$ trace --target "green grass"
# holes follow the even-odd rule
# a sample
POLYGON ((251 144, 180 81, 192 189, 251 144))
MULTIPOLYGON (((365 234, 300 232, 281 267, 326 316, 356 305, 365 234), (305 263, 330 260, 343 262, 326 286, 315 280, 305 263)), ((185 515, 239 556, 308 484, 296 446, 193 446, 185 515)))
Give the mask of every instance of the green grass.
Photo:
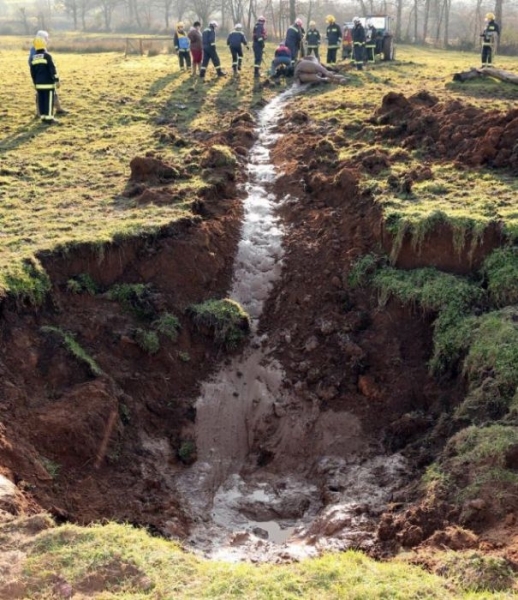
MULTIPOLYGON (((199 168, 189 158, 192 149, 199 146, 191 132, 216 132, 227 127, 237 110, 253 110, 261 105, 262 99, 276 92, 254 89, 251 66, 238 84, 227 79, 216 80, 210 69, 206 86, 179 71, 177 56, 165 52, 152 57, 131 55, 125 59, 122 52, 83 53, 87 40, 101 47, 106 43, 113 51, 111 36, 56 36, 53 55, 61 77, 60 94, 62 105, 70 113, 62 117, 60 126, 45 128, 35 118, 34 92, 27 65, 29 38, 4 37, 2 49, 4 77, 11 83, 0 90, 0 117, 2 121, 0 150, 0 294, 9 290, 32 301, 40 301, 41 291, 28 276, 41 269, 35 257, 41 251, 66 251, 78 244, 87 243, 100 247, 117 239, 156 233, 171 222, 191 214, 191 206, 204 185, 199 168), (129 180, 131 158, 151 154, 172 166, 190 171, 186 179, 177 180, 170 185, 171 203, 140 203, 125 194, 129 180), (29 261, 36 266, 27 273, 24 261, 29 261)), ((230 63, 229 50, 221 45, 220 51, 225 67, 230 63)))
MULTIPOLYGON (((500 170, 461 168, 451 160, 429 159, 421 148, 403 151, 390 140, 375 141, 377 126, 369 121, 386 94, 396 91, 410 97, 423 89, 443 101, 456 99, 481 108, 507 111, 513 108, 518 98, 518 90, 515 85, 488 80, 473 85, 452 82, 453 73, 467 70, 479 60, 479 53, 447 52, 431 49, 402 46, 397 51, 396 63, 382 63, 364 72, 350 72, 351 82, 346 93, 331 86, 324 92, 318 90, 298 99, 297 108, 308 112, 311 118, 328 125, 335 134, 345 133, 347 143, 340 143, 338 148, 340 160, 357 160, 364 152, 377 150, 389 157, 390 166, 375 174, 363 172, 360 188, 369 191, 382 208, 388 230, 394 237, 392 259, 396 258, 405 235, 410 235, 416 252, 428 235, 440 221, 448 223, 453 230, 456 252, 463 250, 467 241, 472 242, 469 251, 473 251, 482 238, 484 230, 490 223, 501 222, 504 230, 513 239, 518 239, 518 183, 513 174, 500 170), (409 173, 424 167, 430 168, 430 178, 413 182, 411 192, 403 191, 398 183, 409 173)), ((514 65, 511 57, 499 57, 499 65, 512 71, 514 65)))
POLYGON ((51 334, 57 336, 58 338, 69 353, 80 362, 86 365, 94 376, 100 376, 105 374, 96 362, 84 349, 77 341, 72 333, 66 332, 54 326, 41 326, 41 331, 46 334, 51 334))
MULTIPOLYGON (((286 565, 265 565, 237 564, 209 561, 184 552, 174 543, 151 537, 143 531, 124 525, 109 524, 84 528, 67 525, 41 532, 26 549, 28 556, 19 582, 25 587, 25 596, 35 600, 45 600, 54 597, 56 581, 65 582, 75 590, 95 590, 97 598, 185 600, 247 598, 251 600, 287 600, 320 598, 324 600, 378 600, 384 598, 389 600, 477 598, 464 590, 474 586, 468 581, 456 583, 430 574, 401 560, 388 563, 374 561, 359 553, 351 551, 286 565)), ((503 598, 506 596, 486 593, 486 598, 503 598)))
POLYGON ((213 337, 216 344, 224 347, 228 349, 233 349, 245 339, 250 330, 250 319, 248 315, 237 301, 226 299, 218 300, 214 299, 198 304, 192 305, 187 309, 187 313, 198 328, 208 330, 213 337))

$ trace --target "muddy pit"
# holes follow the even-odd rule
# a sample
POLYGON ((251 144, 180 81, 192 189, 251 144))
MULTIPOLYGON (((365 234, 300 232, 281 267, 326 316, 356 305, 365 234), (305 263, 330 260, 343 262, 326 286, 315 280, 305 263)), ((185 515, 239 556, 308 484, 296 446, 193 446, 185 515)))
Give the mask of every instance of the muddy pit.
MULTIPOLYGON (((156 236, 115 243, 102 250, 83 245, 64 257, 54 254, 39 257, 53 282, 52 295, 38 310, 8 298, 2 302, 0 435, 1 519, 47 509, 59 520, 86 523, 106 519, 130 522, 165 536, 183 540, 186 547, 206 555, 234 560, 281 561, 314 555, 326 549, 359 548, 381 557, 399 544, 416 545, 415 519, 393 526, 392 516, 414 499, 408 492, 419 470, 432 461, 437 448, 420 444, 421 437, 462 397, 462 385, 454 380, 437 382, 428 375, 427 362, 431 352, 431 319, 391 301, 382 311, 370 291, 352 291, 347 284, 348 269, 357 257, 387 244, 380 211, 370 197, 360 195, 358 183, 362 168, 373 168, 387 158, 364 156, 349 164, 315 163, 329 129, 295 108, 292 90, 274 99, 256 118, 246 113, 236 116, 230 130, 202 143, 231 145, 240 165, 234 171, 208 152, 205 167, 212 169, 211 182, 195 206, 198 217, 179 221, 156 236), (227 353, 191 324, 184 311, 191 303, 228 295, 242 303, 252 318, 252 333, 245 347, 227 353), (105 294, 111 285, 122 282, 151 284, 146 302, 152 313, 169 311, 179 316, 182 325, 177 342, 163 339, 157 354, 146 353, 135 340, 140 321, 105 294), (100 368, 100 374, 72 357, 49 326, 71 332, 100 368), (87 272, 100 292, 72 294, 69 280, 87 272)), ((421 121, 442 124, 431 129, 440 144, 448 125, 461 122, 458 112, 423 93, 411 99, 389 94, 373 119, 379 134, 412 148, 421 121), (412 116, 401 128, 401 111, 412 116)), ((127 194, 141 202, 172 202, 171 180, 183 176, 151 157, 134 160, 127 194)), ((480 130, 481 145, 459 152, 457 159, 468 164, 501 158, 500 141, 516 123, 516 116, 494 117, 492 154, 487 150, 488 134, 480 130)), ((448 525, 447 507, 433 521, 427 536, 448 525)), ((424 260, 403 247, 404 267, 419 266, 424 260)), ((440 240, 448 254, 450 232, 443 232, 440 240)), ((487 252, 501 240, 495 234, 483 251, 487 252)))

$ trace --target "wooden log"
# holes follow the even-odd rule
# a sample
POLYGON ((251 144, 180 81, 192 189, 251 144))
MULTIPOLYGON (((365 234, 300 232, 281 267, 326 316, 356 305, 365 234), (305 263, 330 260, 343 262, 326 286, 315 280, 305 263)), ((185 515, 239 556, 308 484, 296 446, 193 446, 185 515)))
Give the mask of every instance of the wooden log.
POLYGON ((481 68, 472 68, 468 71, 453 74, 453 80, 462 82, 482 77, 494 78, 503 81, 514 84, 518 84, 518 75, 513 73, 492 67, 485 67, 481 68))

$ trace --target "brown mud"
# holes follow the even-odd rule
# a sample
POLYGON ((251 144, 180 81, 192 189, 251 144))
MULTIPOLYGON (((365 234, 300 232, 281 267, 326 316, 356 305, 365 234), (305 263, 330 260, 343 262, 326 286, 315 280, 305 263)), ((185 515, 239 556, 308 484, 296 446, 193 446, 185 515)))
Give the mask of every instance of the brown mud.
MULTIPOLYGON (((44 307, 21 306, 9 297, 2 302, 0 337, 0 520, 47 510, 58 519, 84 524, 107 519, 136 523, 173 538, 187 539, 193 527, 192 517, 164 472, 186 473, 196 461, 196 455, 184 455, 197 419, 194 404, 202 384, 220 363, 232 360, 189 322, 184 310, 192 303, 227 295, 240 234, 242 212, 239 183, 243 183, 247 153, 256 139, 254 117, 243 112, 226 131, 200 144, 228 144, 240 162, 234 171, 206 151, 203 167, 211 171, 209 184, 194 208, 198 216, 168 226, 156 235, 121 241, 101 248, 81 246, 66 253, 40 256, 53 287, 44 307), (151 356, 136 343, 135 331, 142 323, 105 294, 111 285, 124 282, 150 284, 148 303, 152 313, 171 312, 179 317, 182 327, 177 342, 161 339, 161 349, 151 356), (96 375, 88 365, 72 357, 48 325, 71 333, 103 372, 96 375), (67 281, 87 272, 101 291, 94 295, 71 293, 67 281)), ((297 533, 309 544, 325 538, 343 540, 336 547, 362 547, 377 557, 420 544, 494 549, 506 545, 508 557, 514 558, 517 528, 511 518, 505 524, 479 523, 477 533, 464 540, 450 532, 459 514, 449 505, 420 506, 412 482, 440 449, 449 432, 429 436, 443 413, 450 411, 463 396, 462 381, 433 379, 426 368, 432 345, 431 315, 420 314, 393 301, 381 310, 372 291, 350 289, 346 277, 358 256, 392 246, 378 205, 358 186, 363 169, 375 169, 389 159, 365 153, 348 162, 338 162, 326 142, 335 124, 315 124, 308 115, 288 106, 271 154, 280 176, 272 183, 285 227, 283 273, 265 304, 257 333, 267 337, 265 352, 283 373, 278 392, 290 400, 274 402, 253 423, 241 478, 261 481, 263 495, 247 511, 256 523, 282 517, 295 522, 312 509, 315 518, 297 533), (372 472, 390 491, 383 514, 358 502, 345 514, 335 510, 352 482, 337 468, 335 479, 317 459, 327 454, 355 459, 355 469, 372 460, 372 472), (374 459, 401 452, 410 465, 396 477, 374 459), (302 473, 315 487, 305 499, 289 476, 302 473), (375 541, 367 544, 349 535, 354 526, 368 530, 375 541), (269 504, 270 487, 287 500, 269 504), (284 489, 277 489, 284 475, 284 489)), ((518 114, 484 113, 456 102, 444 103, 424 92, 409 99, 390 93, 371 119, 378 135, 408 148, 423 147, 431 160, 453 160, 467 167, 518 167, 508 136, 517 137, 518 114), (469 126, 472 139, 467 145, 462 127, 469 126)), ((434 243, 417 253, 405 239, 396 263, 406 269, 429 265, 457 272, 470 272, 503 238, 495 225, 470 257, 454 252, 453 233, 443 226, 433 233, 434 243)), ((151 157, 134 160, 127 193, 141 202, 173 202, 169 180, 183 176, 151 157)), ((220 498, 224 504, 232 494, 231 487, 220 498)))

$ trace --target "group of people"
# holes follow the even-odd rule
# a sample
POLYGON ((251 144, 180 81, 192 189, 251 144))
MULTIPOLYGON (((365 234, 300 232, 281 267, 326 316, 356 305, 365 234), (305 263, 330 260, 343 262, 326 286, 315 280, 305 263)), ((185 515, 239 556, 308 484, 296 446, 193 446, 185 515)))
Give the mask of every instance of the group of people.
MULTIPOLYGON (((298 58, 304 58, 306 54, 315 57, 316 63, 320 62, 320 46, 324 37, 327 43, 326 65, 333 67, 337 62, 344 32, 333 15, 327 15, 326 20, 326 28, 324 36, 319 32, 315 21, 310 21, 308 31, 304 29, 302 20, 298 18, 288 27, 284 40, 276 50, 269 73, 276 76, 293 76, 298 58)), ((218 77, 225 76, 216 47, 216 31, 219 23, 212 20, 202 32, 200 21, 195 21, 187 33, 183 22, 178 23, 173 39, 175 50, 179 57, 180 70, 191 70, 194 77, 199 70, 199 77, 204 80, 210 61, 215 68, 218 77)), ((374 61, 376 30, 370 23, 364 28, 359 18, 355 16, 352 28, 349 32, 352 43, 352 58, 358 70, 362 70, 365 60, 374 61)), ((244 49, 251 50, 243 30, 243 26, 238 22, 226 38, 232 59, 232 70, 235 77, 241 71, 244 53, 244 49)), ((254 26, 252 33, 252 47, 254 59, 254 78, 259 78, 264 58, 264 52, 267 36, 265 16, 260 16, 254 26)), ((315 64, 314 59, 308 64, 315 64)))

